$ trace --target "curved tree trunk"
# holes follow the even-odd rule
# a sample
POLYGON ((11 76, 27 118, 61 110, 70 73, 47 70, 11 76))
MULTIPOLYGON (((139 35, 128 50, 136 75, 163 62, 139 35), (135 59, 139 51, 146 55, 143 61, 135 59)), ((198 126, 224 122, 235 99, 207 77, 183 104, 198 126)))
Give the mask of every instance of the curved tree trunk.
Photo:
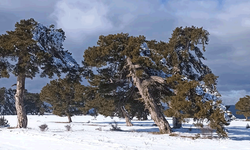
POLYGON ((124 106, 122 106, 121 109, 126 121, 126 125, 129 126, 133 126, 133 123, 132 125, 131 120, 129 116, 129 115, 124 106))
POLYGON ((15 103, 17 115, 18 122, 17 123, 17 128, 26 128, 27 126, 28 121, 27 116, 24 105, 24 98, 25 82, 25 75, 20 74, 19 76, 18 74, 17 81, 15 99, 15 103))
MULTIPOLYGON (((168 122, 163 114, 161 110, 160 105, 158 105, 151 94, 150 95, 148 84, 149 86, 150 80, 145 80, 141 81, 136 75, 136 66, 132 64, 132 62, 130 58, 128 56, 127 61, 127 63, 129 67, 130 71, 130 75, 132 76, 134 84, 135 84, 138 89, 146 108, 147 109, 148 109, 152 119, 154 120, 155 124, 159 127, 160 133, 167 133, 167 134, 171 133, 171 128, 168 122)), ((155 77, 154 81, 159 80, 159 83, 161 79, 156 77, 155 77)))

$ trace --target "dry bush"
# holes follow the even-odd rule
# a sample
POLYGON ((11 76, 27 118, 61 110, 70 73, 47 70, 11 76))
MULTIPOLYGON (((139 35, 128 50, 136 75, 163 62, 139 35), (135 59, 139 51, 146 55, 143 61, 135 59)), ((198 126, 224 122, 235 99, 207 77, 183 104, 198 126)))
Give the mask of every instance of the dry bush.
POLYGON ((96 130, 102 131, 102 128, 100 127, 95 129, 96 130))
POLYGON ((0 119, 0 127, 9 127, 10 126, 7 119, 4 118, 4 116, 1 116, 0 119))
POLYGON ((44 124, 43 124, 39 126, 40 130, 43 131, 48 130, 48 125, 44 124))
POLYGON ((65 127, 67 131, 71 131, 71 129, 72 129, 70 125, 66 125, 65 127))
POLYGON ((170 133, 169 136, 179 136, 179 134, 175 133, 170 133))
POLYGON ((118 125, 116 121, 114 121, 114 125, 111 123, 110 123, 112 128, 109 129, 112 131, 123 131, 119 128, 121 127, 118 127, 118 125))

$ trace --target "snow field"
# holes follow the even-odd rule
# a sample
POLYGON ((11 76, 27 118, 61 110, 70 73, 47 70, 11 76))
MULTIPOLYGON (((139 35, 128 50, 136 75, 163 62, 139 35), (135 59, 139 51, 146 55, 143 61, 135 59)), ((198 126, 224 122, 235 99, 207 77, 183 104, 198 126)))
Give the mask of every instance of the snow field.
MULTIPOLYGON (((194 137, 201 131, 193 126, 192 125, 193 121, 183 124, 183 128, 174 130, 178 136, 172 136, 165 134, 153 134, 150 132, 157 132, 159 128, 151 125, 154 123, 151 119, 144 121, 132 120, 134 126, 130 127, 127 127, 124 119, 105 117, 100 115, 95 119, 91 116, 76 116, 72 117, 72 123, 67 123, 67 117, 60 117, 53 115, 35 116, 37 115, 28 115, 28 129, 14 129, 0 128, 0 150, 166 150, 176 150, 180 149, 191 150, 201 149, 206 150, 214 149, 241 150, 250 149, 250 129, 246 129, 246 125, 250 121, 238 120, 232 121, 228 128, 227 126, 229 138, 227 139, 198 139, 194 140, 191 138, 184 138, 179 136, 185 136, 194 137), (115 121, 119 124, 117 125, 124 131, 110 131, 111 125, 109 125, 115 121), (38 127, 43 124, 48 124, 48 130, 43 132, 38 127), (65 125, 70 125, 72 128, 71 132, 66 130, 65 125), (191 132, 190 130, 190 126, 192 126, 191 132)), ((15 126, 17 121, 16 116, 4 116, 9 122, 11 126, 15 126)), ((172 122, 171 118, 167 118, 167 119, 172 126, 172 122)), ((213 133, 214 137, 217 134, 213 133)))

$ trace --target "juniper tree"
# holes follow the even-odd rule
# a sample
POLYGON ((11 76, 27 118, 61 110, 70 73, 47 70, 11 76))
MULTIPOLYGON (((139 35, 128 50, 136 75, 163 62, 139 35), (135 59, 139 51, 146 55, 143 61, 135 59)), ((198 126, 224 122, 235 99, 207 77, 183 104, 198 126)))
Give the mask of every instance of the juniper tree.
MULTIPOLYGON (((125 88, 117 83, 130 84, 130 88, 134 86, 138 90, 139 98, 144 104, 146 108, 157 125, 161 133, 170 133, 171 131, 170 127, 162 112, 162 106, 161 102, 167 102, 170 108, 180 114, 180 109, 175 107, 178 103, 174 101, 172 96, 177 96, 183 92, 177 89, 176 85, 186 85, 176 81, 185 79, 196 84, 197 88, 201 88, 203 92, 200 97, 204 97, 208 101, 217 99, 212 99, 217 96, 216 83, 216 78, 208 67, 202 63, 201 59, 205 59, 202 52, 197 45, 202 45, 204 52, 205 50, 205 45, 208 44, 208 37, 209 33, 205 30, 201 28, 197 28, 193 27, 177 28, 173 31, 172 37, 168 43, 162 41, 158 42, 154 40, 148 41, 144 36, 134 37, 124 33, 105 36, 101 35, 97 43, 98 46, 89 47, 84 53, 84 65, 97 68, 97 72, 96 76, 100 78, 101 83, 108 85, 114 86, 115 92, 119 91, 119 90, 127 94, 128 91, 123 89, 125 88), (111 68, 112 75, 108 75, 107 77, 104 77, 99 73, 104 70, 108 70, 111 68), (210 95, 215 94, 214 97, 210 95)), ((205 106, 205 103, 191 103, 195 105, 198 104, 205 106)), ((219 115, 222 116, 222 111, 218 111, 219 115)), ((105 99, 105 96, 100 97, 105 99)), ((192 114, 192 111, 187 113, 192 114)))
POLYGON ((48 84, 44 87, 42 89, 40 95, 40 99, 43 101, 50 103, 52 107, 53 114, 61 116, 67 116, 69 122, 72 122, 71 117, 71 116, 83 113, 81 111, 84 106, 84 99, 83 95, 85 90, 85 86, 81 85, 80 81, 76 80, 72 80, 67 78, 64 79, 58 79, 50 81, 50 84, 48 84))
MULTIPOLYGON (((101 81, 107 85, 115 86, 115 92, 123 92, 120 96, 121 99, 125 99, 130 93, 127 91, 134 86, 138 89, 138 93, 146 108, 150 113, 152 118, 158 126, 161 133, 170 133, 171 129, 161 110, 161 106, 159 96, 156 96, 157 92, 157 90, 162 89, 162 94, 170 92, 168 89, 164 89, 161 85, 164 81, 163 77, 156 76, 150 73, 154 68, 157 72, 159 69, 159 67, 153 64, 151 58, 147 57, 142 57, 140 54, 141 46, 145 41, 145 36, 134 37, 127 34, 122 33, 120 34, 111 35, 105 36, 100 36, 98 42, 97 41, 98 46, 90 47, 85 51, 84 56, 84 63, 88 66, 97 68, 97 72, 106 69, 112 68, 112 75, 101 81), (128 85, 130 88, 124 88, 124 85, 128 85), (151 95, 153 91, 156 93, 155 95, 151 95), (151 87, 155 87, 159 87, 159 89, 151 87)), ((101 95, 101 98, 106 99, 105 95, 101 95)), ((108 96, 113 96, 112 93, 107 93, 108 96)), ((154 57, 159 59, 157 55, 154 57)))
POLYGON ((18 121, 17 126, 19 128, 26 128, 28 122, 26 112, 25 114, 24 101, 25 79, 34 77, 41 71, 40 77, 47 77, 51 78, 55 75, 60 76, 61 72, 69 72, 73 77, 78 68, 78 65, 75 60, 71 57, 71 53, 63 49, 62 44, 65 39, 65 32, 61 29, 55 29, 53 25, 47 27, 37 22, 33 18, 26 20, 22 20, 16 23, 14 31, 5 31, 8 33, 0 35, 0 77, 9 77, 10 73, 11 73, 17 77, 15 100, 18 121))
MULTIPOLYGON (((203 52, 205 52, 205 45, 208 44, 208 37, 209 33, 205 30, 201 28, 197 28, 193 27, 180 28, 176 28, 173 32, 172 36, 166 46, 167 51, 162 52, 165 56, 164 65, 172 66, 171 71, 172 77, 167 78, 167 82, 169 86, 173 89, 175 95, 165 98, 163 101, 167 103, 170 109, 166 111, 166 115, 173 116, 182 121, 186 117, 193 117, 197 121, 202 121, 206 118, 210 123, 210 127, 216 129, 219 135, 226 136, 223 125, 227 125, 227 121, 224 119, 224 111, 221 107, 221 102, 219 99, 220 94, 218 92, 216 88, 218 75, 217 77, 212 73, 211 69, 202 62, 205 58, 202 52, 199 47, 199 45, 202 45, 203 52), (215 126, 216 123, 220 126, 215 126)), ((160 43, 156 44, 152 43, 150 44, 154 47, 165 45, 160 43)))
POLYGON ((248 95, 247 95, 244 97, 239 99, 239 100, 235 105, 235 107, 238 111, 235 112, 240 115, 244 115, 247 121, 248 119, 248 118, 250 115, 250 96, 248 95))

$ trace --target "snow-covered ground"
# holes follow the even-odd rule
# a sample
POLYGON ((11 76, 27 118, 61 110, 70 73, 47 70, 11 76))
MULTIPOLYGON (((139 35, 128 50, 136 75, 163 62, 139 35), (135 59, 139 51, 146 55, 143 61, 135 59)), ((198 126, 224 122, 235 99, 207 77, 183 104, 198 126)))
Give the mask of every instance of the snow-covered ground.
MULTIPOLYGON (((153 125, 153 120, 140 121, 136 120, 132 120, 134 126, 130 127, 126 127, 124 119, 114 118, 98 116, 95 121, 94 117, 88 116, 76 116, 72 117, 73 122, 70 124, 73 130, 69 131, 66 130, 65 125, 69 125, 66 117, 60 117, 53 115, 46 115, 42 116, 28 115, 29 122, 27 129, 14 129, 0 128, 0 150, 138 150, 170 150, 174 149, 178 150, 182 149, 189 150, 209 150, 213 149, 224 150, 222 149, 231 150, 241 150, 250 149, 250 128, 246 130, 246 124, 250 123, 243 120, 236 120, 231 122, 230 126, 227 126, 229 138, 227 139, 219 139, 215 138, 211 139, 202 139, 202 138, 196 139, 180 137, 183 136, 195 137, 200 132, 202 137, 203 137, 201 131, 193 126, 192 125, 193 122, 185 123, 181 129, 175 130, 174 136, 159 134, 152 134, 152 132, 157 132, 158 128, 153 125), (110 131, 111 125, 115 120, 123 131, 110 131), (41 132, 39 126, 43 124, 48 124, 48 130, 41 132), (190 130, 190 125, 193 128, 190 130)), ((9 122, 11 126, 15 126, 17 121, 16 116, 4 116, 9 122)), ((172 126, 172 118, 167 118, 167 119, 172 126)), ((215 137, 217 135, 213 133, 215 137)))

